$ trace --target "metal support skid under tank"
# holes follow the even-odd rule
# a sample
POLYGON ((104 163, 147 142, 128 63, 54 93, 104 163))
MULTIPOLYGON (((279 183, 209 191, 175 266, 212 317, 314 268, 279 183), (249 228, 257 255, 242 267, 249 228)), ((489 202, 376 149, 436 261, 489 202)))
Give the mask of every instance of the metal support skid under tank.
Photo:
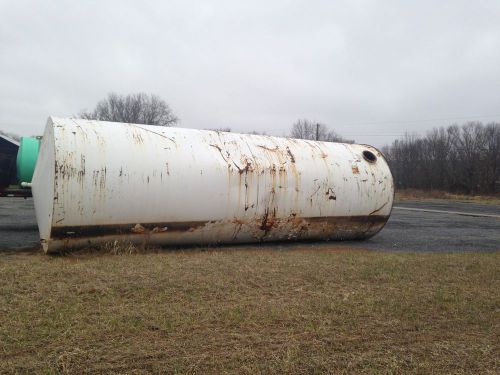
POLYGON ((45 252, 56 252, 64 248, 79 247, 117 240, 162 245, 214 244, 293 240, 333 240, 364 239, 376 234, 387 222, 392 208, 394 189, 392 176, 383 155, 373 147, 365 145, 319 142, 295 139, 200 130, 70 119, 48 118, 32 183, 32 189, 41 241, 45 252))

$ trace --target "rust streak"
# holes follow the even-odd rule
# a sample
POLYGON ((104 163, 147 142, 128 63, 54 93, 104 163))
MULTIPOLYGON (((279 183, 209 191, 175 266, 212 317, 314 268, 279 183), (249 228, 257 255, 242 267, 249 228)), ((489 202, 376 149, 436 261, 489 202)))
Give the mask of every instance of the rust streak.
POLYGON ((377 209, 373 211, 369 214, 370 216, 375 214, 382 210, 382 208, 384 208, 387 204, 389 202, 385 202, 382 206, 377 209))
POLYGON ((295 158, 291 151, 289 147, 287 146, 286 148, 287 152, 290 157, 292 163, 295 163, 295 158))
POLYGON ((275 148, 271 148, 263 145, 259 145, 257 146, 268 151, 273 152, 279 151, 279 147, 277 145, 275 148))
POLYGON ((129 124, 129 125, 142 130, 145 131, 149 132, 164 138, 169 140, 175 144, 176 145, 177 145, 174 139, 164 135, 165 134, 158 133, 146 128, 143 128, 134 124, 129 124))
POLYGON ((347 216, 309 217, 297 217, 293 215, 283 218, 276 217, 276 208, 271 211, 267 210, 263 216, 254 223, 253 221, 234 220, 214 222, 210 221, 190 221, 180 222, 146 223, 82 226, 53 226, 51 235, 53 240, 88 239, 110 236, 120 237, 124 235, 133 236, 142 235, 146 236, 153 235, 167 235, 177 233, 192 233, 211 224, 222 225, 245 225, 251 227, 255 224, 259 230, 265 233, 258 236, 264 240, 268 234, 274 238, 288 239, 286 234, 279 234, 280 228, 295 228, 309 238, 309 234, 314 234, 313 238, 334 239, 345 239, 364 238, 377 232, 388 221, 388 216, 382 215, 347 216), (273 228, 277 228, 273 236, 270 232, 273 228))

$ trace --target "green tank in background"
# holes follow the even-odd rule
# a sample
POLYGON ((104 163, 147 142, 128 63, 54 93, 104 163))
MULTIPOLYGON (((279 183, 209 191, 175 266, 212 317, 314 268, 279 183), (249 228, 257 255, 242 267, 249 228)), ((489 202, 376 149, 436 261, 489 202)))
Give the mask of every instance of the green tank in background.
POLYGON ((34 172, 39 151, 41 137, 21 137, 20 142, 19 148, 17 156, 17 176, 19 184, 23 182, 30 183, 34 172))

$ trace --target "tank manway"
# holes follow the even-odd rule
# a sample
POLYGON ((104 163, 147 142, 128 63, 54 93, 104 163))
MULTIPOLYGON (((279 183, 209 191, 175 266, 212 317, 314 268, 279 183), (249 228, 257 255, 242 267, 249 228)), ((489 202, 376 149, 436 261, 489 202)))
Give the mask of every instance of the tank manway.
POLYGON ((321 142, 259 135, 250 135, 212 131, 70 119, 48 118, 32 182, 32 189, 43 251, 56 252, 63 248, 79 247, 117 240, 158 245, 219 244, 293 240, 338 240, 365 239, 379 232, 387 221, 392 208, 394 191, 393 179, 384 156, 375 148, 365 145, 321 142))

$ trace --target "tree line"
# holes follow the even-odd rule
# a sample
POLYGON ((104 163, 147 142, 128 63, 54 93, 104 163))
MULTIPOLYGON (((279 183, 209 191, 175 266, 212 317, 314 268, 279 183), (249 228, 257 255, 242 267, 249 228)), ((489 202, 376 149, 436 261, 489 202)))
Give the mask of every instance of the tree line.
MULTIPOLYGON (((453 125, 434 129, 422 137, 408 134, 382 149, 388 161, 395 180, 396 188, 412 188, 428 190, 434 189, 472 194, 495 192, 497 182, 500 178, 500 123, 485 124, 478 122, 469 122, 461 126, 453 125)), ((141 93, 122 96, 112 93, 108 97, 98 102, 94 110, 81 112, 78 117, 99 120, 169 126, 177 124, 178 119, 165 101, 157 96, 141 93)), ((292 124, 288 137, 331 142, 354 143, 354 140, 344 138, 326 125, 306 119, 300 119, 292 124)), ((231 128, 224 127, 212 130, 231 132, 231 128)), ((253 131, 249 134, 266 134, 253 131)))
POLYGON ((500 123, 494 123, 469 122, 460 126, 455 124, 447 127, 435 128, 422 137, 408 134, 382 149, 389 163, 397 188, 413 188, 427 190, 433 189, 471 194, 484 194, 495 193, 496 183, 500 178, 500 123))

